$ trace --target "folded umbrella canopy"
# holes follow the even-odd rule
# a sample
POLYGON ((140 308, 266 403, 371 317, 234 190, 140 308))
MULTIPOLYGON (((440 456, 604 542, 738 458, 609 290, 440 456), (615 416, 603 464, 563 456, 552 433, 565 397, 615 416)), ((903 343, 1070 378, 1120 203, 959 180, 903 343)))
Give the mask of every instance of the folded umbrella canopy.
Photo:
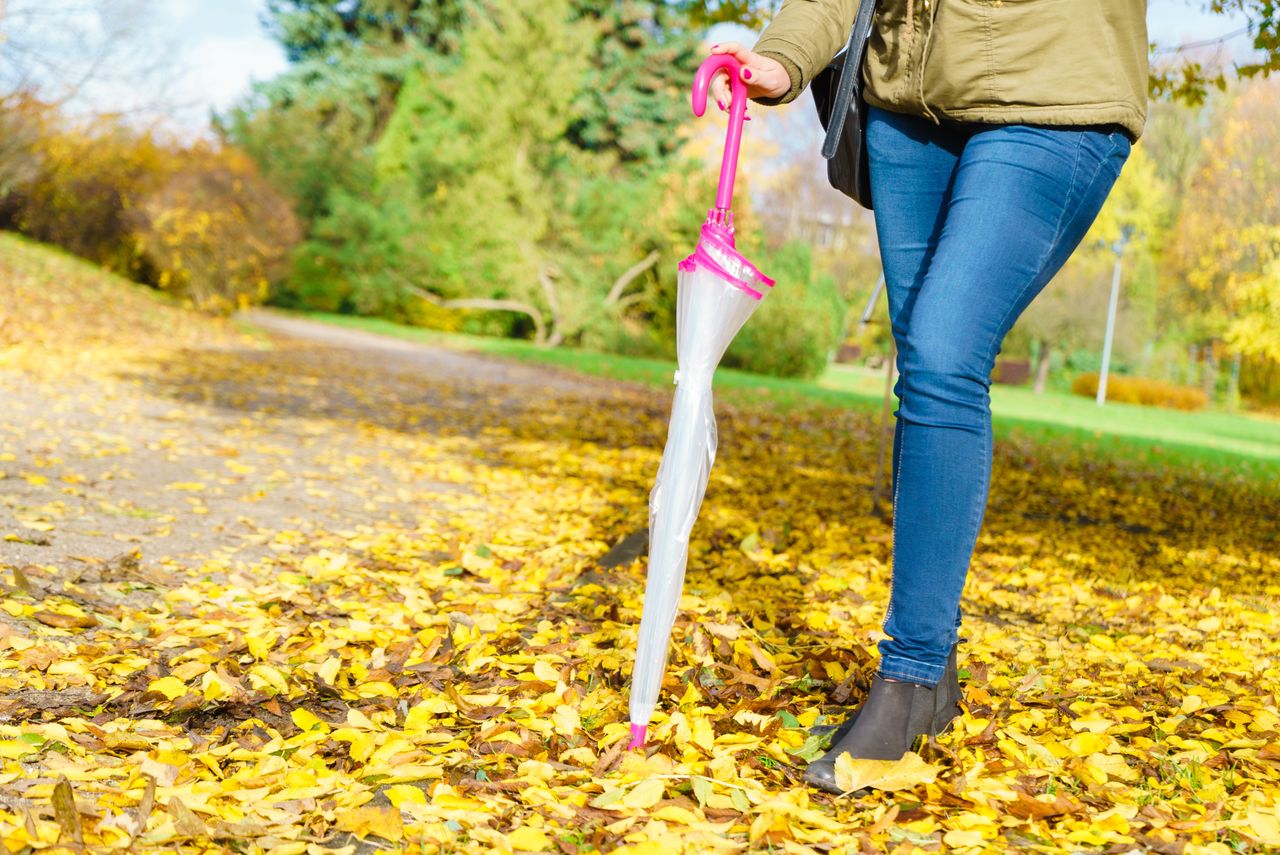
POLYGON ((775 283, 736 251, 731 206, 733 186, 747 102, 746 86, 740 81, 740 63, 730 55, 715 55, 703 63, 695 77, 691 104, 696 117, 705 113, 707 93, 713 75, 723 68, 729 73, 733 95, 715 206, 703 225, 695 252, 679 264, 677 306, 677 385, 663 458, 649 501, 649 566, 630 695, 631 741, 628 748, 642 748, 660 690, 685 573, 690 534, 700 509, 717 447, 717 434, 712 402, 712 374, 731 341, 775 283))

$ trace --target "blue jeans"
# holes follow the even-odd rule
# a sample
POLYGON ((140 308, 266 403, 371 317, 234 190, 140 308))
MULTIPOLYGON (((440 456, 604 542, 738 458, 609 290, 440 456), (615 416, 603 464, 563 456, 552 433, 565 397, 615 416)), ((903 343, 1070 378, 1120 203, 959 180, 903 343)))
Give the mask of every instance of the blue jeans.
POLYGON ((959 601, 987 503, 992 453, 989 378, 1002 341, 1018 317, 1066 261, 1092 224, 1129 154, 1130 141, 1121 129, 943 123, 871 108, 868 127, 871 185, 899 372, 893 464, 893 579, 884 629, 889 638, 880 643, 880 676, 934 686, 941 678, 960 623, 959 601))

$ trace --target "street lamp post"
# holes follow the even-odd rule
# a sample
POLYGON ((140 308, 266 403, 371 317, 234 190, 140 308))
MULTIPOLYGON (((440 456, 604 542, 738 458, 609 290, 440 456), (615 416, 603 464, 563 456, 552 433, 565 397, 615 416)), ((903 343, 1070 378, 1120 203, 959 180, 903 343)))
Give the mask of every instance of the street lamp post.
POLYGON ((1121 277, 1121 263, 1124 250, 1132 236, 1133 228, 1130 224, 1122 228, 1120 237, 1111 245, 1116 257, 1113 273, 1101 366, 1096 401, 1098 406, 1105 406, 1109 366, 1114 334, 1115 319, 1117 311, 1121 277))

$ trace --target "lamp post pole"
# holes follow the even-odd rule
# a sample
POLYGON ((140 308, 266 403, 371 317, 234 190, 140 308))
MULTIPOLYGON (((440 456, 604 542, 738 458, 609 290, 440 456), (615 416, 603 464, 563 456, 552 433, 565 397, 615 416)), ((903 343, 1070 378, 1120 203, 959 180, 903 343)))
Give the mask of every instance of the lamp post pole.
POLYGON ((1127 225, 1122 228, 1120 236, 1112 246, 1116 256, 1111 289, 1101 365, 1096 401, 1098 406, 1105 406, 1109 368, 1114 332, 1115 319, 1117 311, 1121 277, 1122 258, 1125 247, 1131 238, 1133 230, 1133 226, 1127 225))

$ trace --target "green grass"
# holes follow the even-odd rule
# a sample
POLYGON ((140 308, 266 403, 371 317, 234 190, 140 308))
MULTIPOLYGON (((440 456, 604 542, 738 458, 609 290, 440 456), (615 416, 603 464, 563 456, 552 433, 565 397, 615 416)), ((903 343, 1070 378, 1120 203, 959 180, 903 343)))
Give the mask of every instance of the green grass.
MULTIPOLYGON (((1280 420, 1223 411, 1186 412, 1116 403, 1098 407, 1093 399, 1053 391, 1038 396, 1025 387, 993 386, 992 393, 993 420, 997 437, 1054 445, 1065 444, 1097 457, 1120 457, 1153 466, 1188 467, 1202 473, 1274 484, 1280 481, 1280 420)), ((490 354, 597 376, 669 388, 675 366, 673 361, 636 358, 563 348, 545 349, 527 342, 473 336, 413 328, 377 319, 311 312, 307 317, 334 324, 450 348, 490 354)), ((884 372, 834 364, 822 377, 812 380, 772 378, 723 368, 717 372, 715 384, 722 400, 742 405, 765 404, 780 408, 816 406, 878 410, 883 397, 884 372)))

